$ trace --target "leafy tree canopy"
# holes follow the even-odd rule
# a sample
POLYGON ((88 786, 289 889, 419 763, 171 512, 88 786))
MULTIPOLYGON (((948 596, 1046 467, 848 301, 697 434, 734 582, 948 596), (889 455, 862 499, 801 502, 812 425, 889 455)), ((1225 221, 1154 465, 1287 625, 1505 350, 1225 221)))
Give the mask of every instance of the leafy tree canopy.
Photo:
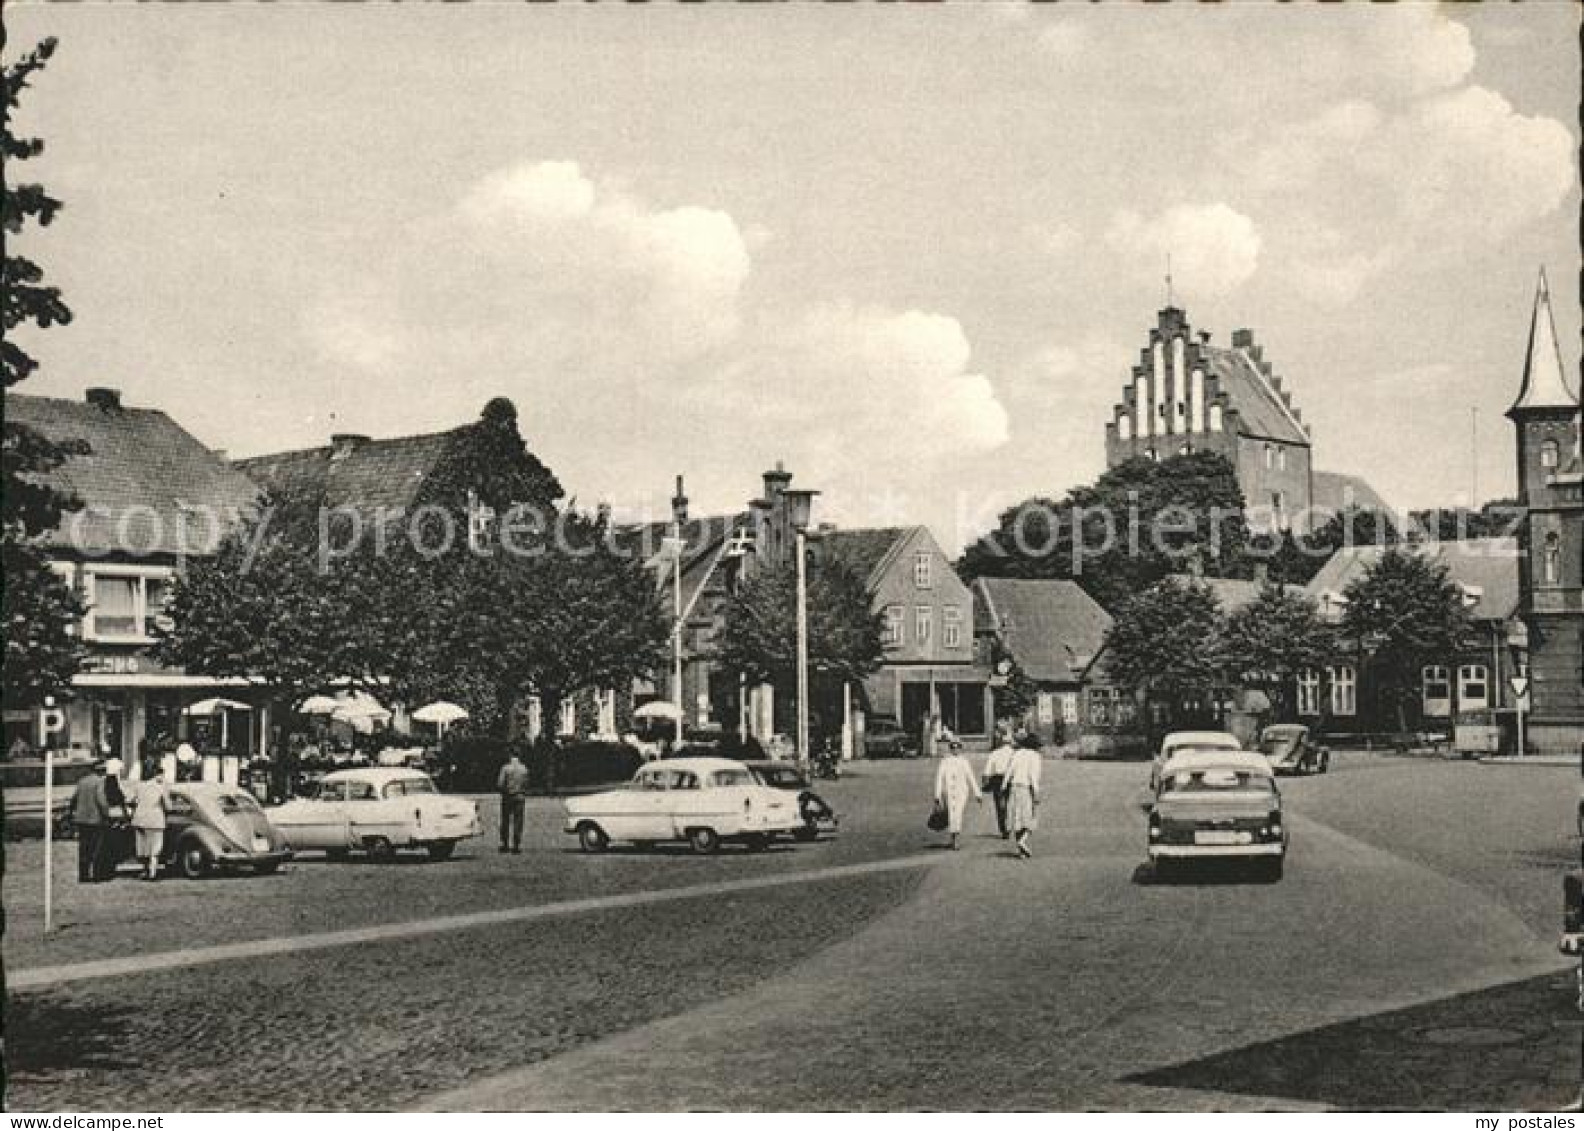
POLYGON ((1122 686, 1164 698, 1179 699, 1205 696, 1217 687, 1221 664, 1220 608, 1210 588, 1169 577, 1123 602, 1106 639, 1106 671, 1122 686))
POLYGON ((1274 584, 1264 587, 1257 599, 1229 614, 1221 626, 1219 647, 1229 684, 1264 689, 1278 709, 1279 717, 1295 718, 1295 705, 1287 701, 1295 678, 1304 670, 1317 670, 1327 664, 1335 653, 1332 629, 1322 621, 1313 600, 1274 584))
MULTIPOLYGON (((884 658, 881 617, 871 610, 870 597, 863 580, 842 561, 824 558, 808 571, 808 653, 811 672, 840 681, 857 681, 879 668, 884 658)), ((743 674, 752 682, 786 684, 796 677, 796 570, 790 566, 780 569, 764 569, 744 581, 728 603, 717 655, 725 669, 743 674)))

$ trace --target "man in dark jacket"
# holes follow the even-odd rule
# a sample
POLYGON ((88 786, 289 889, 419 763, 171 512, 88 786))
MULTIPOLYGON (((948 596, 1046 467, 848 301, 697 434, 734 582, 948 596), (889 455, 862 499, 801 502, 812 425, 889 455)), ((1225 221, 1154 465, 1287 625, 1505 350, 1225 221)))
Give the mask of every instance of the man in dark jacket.
POLYGON ((72 813, 78 841, 78 878, 80 883, 90 883, 98 881, 104 834, 109 816, 102 787, 104 762, 95 760, 89 773, 77 781, 71 803, 72 813))

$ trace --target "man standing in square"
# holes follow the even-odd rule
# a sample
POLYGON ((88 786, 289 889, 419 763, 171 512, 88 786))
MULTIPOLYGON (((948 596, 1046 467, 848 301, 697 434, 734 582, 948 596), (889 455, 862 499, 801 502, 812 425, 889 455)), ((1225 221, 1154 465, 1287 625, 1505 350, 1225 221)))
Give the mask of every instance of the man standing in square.
POLYGON ((500 853, 520 854, 525 820, 525 810, 529 773, 517 753, 513 752, 498 774, 497 787, 501 800, 500 825, 500 853))

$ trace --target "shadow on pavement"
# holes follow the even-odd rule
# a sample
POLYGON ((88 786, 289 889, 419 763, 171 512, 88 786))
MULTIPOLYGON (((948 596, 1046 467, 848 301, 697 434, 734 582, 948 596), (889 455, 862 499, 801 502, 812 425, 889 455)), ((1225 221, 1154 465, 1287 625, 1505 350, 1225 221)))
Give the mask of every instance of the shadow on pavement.
POLYGON ((99 1002, 90 1005, 75 1003, 59 994, 24 994, 9 997, 5 1005, 5 1050, 7 1079, 22 1077, 40 1078, 136 1067, 136 1051, 127 1037, 133 1012, 131 1007, 99 1002))
POLYGON ((1423 1005, 1376 1014, 1129 1077, 1131 1084, 1252 1095, 1355 1110, 1555 1111, 1574 1100, 1579 1086, 1581 1037, 1573 973, 1566 972, 1509 983, 1423 1005))
POLYGON ((1206 860, 1194 862, 1164 874, 1158 865, 1148 861, 1140 863, 1132 873, 1131 882, 1139 886, 1165 886, 1174 887, 1239 885, 1262 886, 1280 882, 1269 874, 1261 872, 1258 866, 1249 862, 1229 860, 1206 860))

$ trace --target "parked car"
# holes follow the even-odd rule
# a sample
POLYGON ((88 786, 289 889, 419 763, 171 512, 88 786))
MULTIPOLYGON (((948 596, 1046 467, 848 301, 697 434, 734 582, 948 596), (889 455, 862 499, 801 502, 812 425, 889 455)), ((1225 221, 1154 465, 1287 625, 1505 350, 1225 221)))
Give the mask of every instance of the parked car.
POLYGON ((1281 878, 1288 842, 1280 794, 1269 762, 1259 753, 1227 750, 1194 750, 1175 754, 1162 769, 1160 786, 1150 810, 1148 825, 1148 854, 1159 876, 1167 876, 1183 864, 1208 859, 1243 859, 1260 863, 1269 879, 1281 878))
POLYGON ((1276 774, 1318 774, 1326 772, 1329 766, 1330 754, 1329 749, 1315 742, 1307 725, 1299 724, 1276 724, 1264 728, 1259 739, 1259 752, 1265 756, 1276 774))
MULTIPOLYGON (((0 794, 3 798, 4 826, 8 835, 36 832, 42 836, 45 813, 45 761, 40 757, 0 762, 0 794)), ((72 822, 71 802, 76 782, 90 773, 95 760, 86 753, 74 751, 59 753, 53 760, 53 792, 51 803, 54 836, 68 839, 76 834, 72 822)))
POLYGON ((867 718, 864 733, 864 754, 870 758, 905 757, 918 757, 920 752, 918 737, 906 731, 894 717, 885 715, 875 715, 867 718))
POLYGON ((1152 761, 1150 787, 1152 793, 1159 790, 1161 768, 1174 753, 1189 749, 1241 751, 1241 744, 1235 736, 1227 732, 1207 731, 1179 731, 1166 734, 1152 761))
POLYGON ((756 760, 743 762, 764 785, 795 794, 802 823, 793 833, 797 840, 810 841, 816 840, 823 824, 834 830, 839 824, 839 819, 833 808, 813 790, 806 774, 796 762, 767 760, 756 760))
MULTIPOLYGON (((218 872, 250 871, 262 875, 273 873, 294 854, 280 830, 275 828, 254 796, 242 788, 221 783, 185 782, 168 785, 169 805, 161 859, 162 864, 193 880, 218 872)), ((134 856, 134 833, 130 827, 118 826, 111 831, 111 856, 118 862, 134 856)))
POLYGON ((378 859, 386 859, 402 848, 423 849, 433 861, 449 859, 459 841, 480 835, 482 829, 477 801, 439 793, 428 774, 405 768, 367 767, 330 772, 317 781, 310 796, 289 801, 268 814, 294 851, 319 850, 338 857, 359 849, 378 859))
POLYGON ((738 841, 755 851, 764 848, 776 835, 795 835, 804 824, 795 795, 764 785, 744 763, 718 758, 702 757, 676 759, 644 765, 624 788, 566 800, 565 832, 576 835, 585 851, 602 852, 613 840, 644 844, 684 840, 698 853, 714 853, 723 841, 738 841))

